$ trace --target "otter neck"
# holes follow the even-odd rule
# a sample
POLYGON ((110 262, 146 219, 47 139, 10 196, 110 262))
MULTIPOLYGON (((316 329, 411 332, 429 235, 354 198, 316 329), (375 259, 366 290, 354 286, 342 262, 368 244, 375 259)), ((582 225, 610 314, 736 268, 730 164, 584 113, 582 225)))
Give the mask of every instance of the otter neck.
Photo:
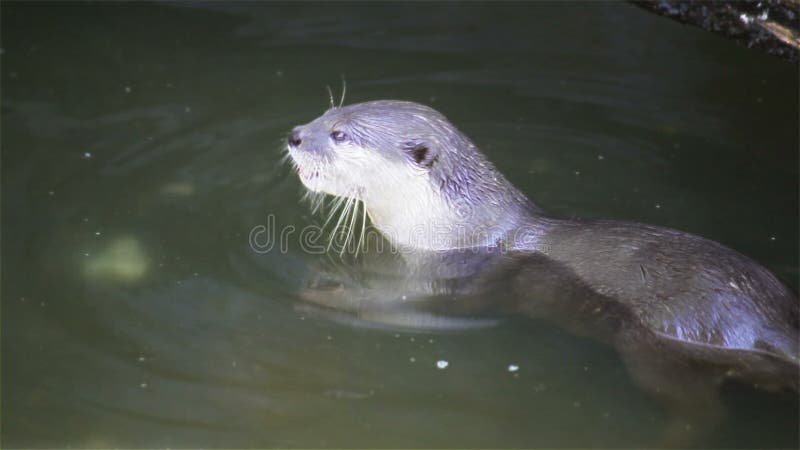
POLYGON ((406 189, 385 191, 374 201, 367 197, 363 199, 372 223, 394 246, 410 250, 448 250, 463 248, 495 245, 504 240, 517 241, 514 232, 521 227, 535 222, 538 208, 514 188, 510 187, 501 197, 493 197, 478 203, 470 203, 481 196, 474 197, 469 201, 453 201, 443 196, 432 196, 427 193, 409 191, 406 184, 406 189))

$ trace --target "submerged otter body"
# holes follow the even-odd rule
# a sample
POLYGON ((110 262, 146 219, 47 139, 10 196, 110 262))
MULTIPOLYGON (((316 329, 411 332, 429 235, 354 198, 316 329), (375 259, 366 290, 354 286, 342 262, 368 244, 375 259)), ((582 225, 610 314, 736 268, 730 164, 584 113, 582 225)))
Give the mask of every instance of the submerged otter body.
MULTIPOLYGON (((406 277, 417 289, 431 309, 454 308, 453 301, 437 303, 432 297, 456 295, 473 309, 496 309, 550 319, 575 332, 596 337, 618 348, 638 382, 672 401, 704 397, 707 386, 727 376, 738 377, 761 385, 798 387, 800 321, 797 296, 768 271, 750 259, 716 242, 672 229, 618 221, 562 219, 547 215, 505 179, 475 146, 440 113, 424 105, 400 101, 375 101, 331 109, 317 119, 292 131, 288 148, 304 185, 312 191, 361 200, 374 226, 403 253, 406 277), (711 366, 714 375, 708 383, 698 381, 695 372, 675 378, 673 368, 711 366), (509 297, 483 294, 505 292, 509 297)), ((370 309, 368 298, 352 310, 364 311, 370 309)))

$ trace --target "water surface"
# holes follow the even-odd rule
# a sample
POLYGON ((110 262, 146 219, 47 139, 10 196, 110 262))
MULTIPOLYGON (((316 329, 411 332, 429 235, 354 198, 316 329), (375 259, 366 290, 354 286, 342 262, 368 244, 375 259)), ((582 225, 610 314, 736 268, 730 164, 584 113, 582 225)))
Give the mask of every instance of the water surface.
MULTIPOLYGON (((339 93, 343 76, 347 83, 346 103, 386 98, 420 101, 441 110, 483 149, 507 177, 543 208, 560 215, 627 219, 673 227, 718 240, 760 261, 797 290, 798 264, 798 68, 714 36, 618 3, 382 4, 24 4, 2 3, 2 443, 4 447, 440 447, 649 446, 668 419, 663 410, 634 386, 617 355, 603 346, 521 318, 488 329, 433 333, 359 327, 296 311, 302 279, 316 259, 291 242, 288 253, 256 254, 248 245, 248 233, 273 213, 279 226, 303 226, 319 221, 300 200, 303 188, 287 166, 278 164, 287 131, 318 116, 328 105, 327 84, 339 93)), ((723 393, 729 416, 697 445, 710 447, 798 447, 798 399, 730 385, 723 393)))

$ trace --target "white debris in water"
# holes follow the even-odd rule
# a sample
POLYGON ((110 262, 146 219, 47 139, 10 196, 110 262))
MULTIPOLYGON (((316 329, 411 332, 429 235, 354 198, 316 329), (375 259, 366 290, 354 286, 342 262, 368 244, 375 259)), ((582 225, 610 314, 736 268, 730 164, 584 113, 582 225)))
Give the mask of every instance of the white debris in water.
POLYGON ((604 160, 604 155, 600 154, 602 155, 598 155, 597 158, 597 159, 601 161, 604 160))
POLYGON ((572 405, 572 406, 576 408, 580 408, 581 406, 581 402, 577 401, 574 401, 572 405))
POLYGON ((82 154, 82 158, 86 160, 89 160, 93 158, 93 154, 92 153, 87 151, 82 154))
POLYGON ((770 241, 774 241, 776 240, 776 236, 770 236, 770 241))
POLYGON ((94 233, 96 236, 100 236, 101 234, 101 232, 99 231, 97 231, 94 233))
POLYGON ((145 361, 145 357, 143 356, 139 356, 137 360, 139 361, 137 362, 143 362, 145 361))
POLYGON ((187 197, 192 195, 196 192, 195 187, 192 183, 179 181, 164 184, 160 189, 161 194, 169 196, 180 197, 187 197))
POLYGON ((444 369, 448 367, 449 366, 449 362, 445 360, 440 360, 436 362, 436 365, 438 369, 444 369))
POLYGON ((416 361, 415 356, 414 358, 413 356, 409 358, 409 360, 412 364, 413 363, 416 361))
POLYGON ((661 207, 661 206, 658 202, 656 205, 655 203, 655 208, 658 209, 662 208, 661 207))
POLYGON ((519 366, 515 364, 509 364, 508 369, 509 372, 516 372, 519 370, 519 366))
POLYGON ((125 86, 124 89, 125 93, 128 94, 132 92, 132 88, 129 86, 125 86))
POLYGON ((145 382, 140 383, 140 388, 144 389, 148 387, 148 384, 145 382))
MULTIPOLYGON (((141 243, 135 238, 131 236, 124 236, 115 239, 104 249, 83 264, 83 272, 88 278, 122 282, 134 282, 140 280, 147 272, 149 268, 149 262, 141 243)), ((88 252, 84 256, 91 256, 88 252)))
POLYGON ((374 394, 374 390, 370 390, 370 391, 366 393, 362 392, 345 390, 339 389, 334 389, 330 390, 325 390, 324 395, 335 398, 340 399, 356 400, 360 400, 368 398, 374 394))

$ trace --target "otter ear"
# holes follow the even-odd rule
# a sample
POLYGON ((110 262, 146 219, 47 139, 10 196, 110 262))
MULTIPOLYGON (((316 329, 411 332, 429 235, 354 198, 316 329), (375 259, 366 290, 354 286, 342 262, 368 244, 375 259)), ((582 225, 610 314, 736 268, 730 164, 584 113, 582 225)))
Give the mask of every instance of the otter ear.
POLYGON ((402 148, 406 155, 417 165, 427 168, 431 168, 434 163, 438 161, 438 156, 432 146, 422 139, 413 139, 402 143, 402 148))

